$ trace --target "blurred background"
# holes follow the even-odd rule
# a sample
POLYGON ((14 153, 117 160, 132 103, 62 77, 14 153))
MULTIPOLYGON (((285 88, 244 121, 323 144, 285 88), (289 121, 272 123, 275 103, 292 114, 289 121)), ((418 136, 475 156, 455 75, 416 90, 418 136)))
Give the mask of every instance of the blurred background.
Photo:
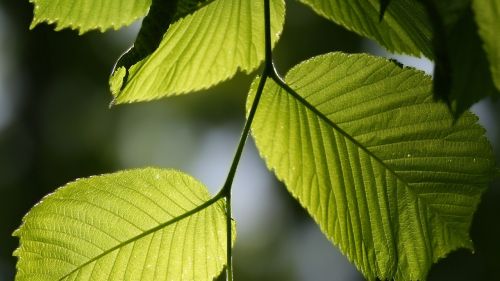
MULTIPOLYGON (((186 172, 201 180, 215 193, 224 182, 244 121, 244 103, 252 75, 241 75, 208 91, 146 103, 108 107, 111 100, 106 81, 117 57, 131 45, 140 25, 106 33, 92 32, 80 37, 73 31, 55 32, 46 24, 29 31, 33 6, 26 0, 1 0, 0 5, 0 281, 14 280, 15 260, 11 255, 19 242, 10 235, 19 225, 24 214, 46 194, 76 178, 139 167, 154 166, 175 168, 186 172)), ((303 210, 287 193, 286 188, 266 169, 251 140, 245 150, 234 184, 234 215, 238 223, 238 238, 235 249, 235 276, 238 281, 260 280, 311 281, 344 280, 349 281, 364 280, 356 270, 323 235, 303 210)), ((288 10, 284 32, 275 52, 278 67, 283 74, 293 65, 312 56, 336 50, 348 52, 366 52, 392 57, 431 73, 433 65, 429 61, 387 54, 373 42, 361 38, 315 15, 306 7, 295 1, 287 1, 288 10)), ((428 280, 500 280, 500 190, 498 180, 486 193, 474 219, 471 232, 476 249, 474 253, 462 250, 453 253, 433 267, 428 280)), ((474 106, 474 111, 479 115, 499 158, 500 104, 484 101, 474 106)))

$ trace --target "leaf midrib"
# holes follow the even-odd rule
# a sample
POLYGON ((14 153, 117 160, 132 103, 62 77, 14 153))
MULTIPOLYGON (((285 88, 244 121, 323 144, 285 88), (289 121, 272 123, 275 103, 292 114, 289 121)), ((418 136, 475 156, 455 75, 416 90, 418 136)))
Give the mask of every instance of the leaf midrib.
POLYGON ((339 133, 350 141, 356 146, 362 150, 380 164, 386 169, 393 175, 395 176, 397 180, 402 182, 406 188, 414 194, 420 201, 424 203, 426 208, 428 208, 434 212, 437 216, 441 218, 439 211, 435 210, 427 201, 427 199, 421 197, 419 193, 415 191, 411 184, 405 180, 401 177, 381 159, 344 130, 326 116, 289 86, 282 78, 277 75, 274 75, 270 78, 280 87, 306 107, 306 108, 310 110, 339 133))
POLYGON ((204 203, 176 217, 154 227, 135 236, 112 247, 84 263, 76 267, 76 268, 59 278, 58 281, 61 281, 86 266, 99 259, 116 250, 121 248, 142 238, 146 236, 162 229, 179 221, 197 213, 211 206, 219 201, 223 199, 223 196, 217 195, 204 203))

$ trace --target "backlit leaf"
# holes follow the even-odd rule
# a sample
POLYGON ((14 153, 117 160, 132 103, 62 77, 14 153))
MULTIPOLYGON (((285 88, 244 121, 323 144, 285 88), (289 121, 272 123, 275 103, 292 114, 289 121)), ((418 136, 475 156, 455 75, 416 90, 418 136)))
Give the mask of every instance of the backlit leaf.
POLYGON ((138 281, 201 280, 212 281, 222 270, 226 262, 226 220, 224 199, 211 199, 205 187, 190 176, 177 171, 149 168, 145 169, 126 171, 77 180, 57 190, 45 198, 29 212, 23 220, 23 224, 14 234, 20 238, 20 247, 14 252, 18 259, 16 281, 30 280, 49 281, 63 280, 67 281, 86 280, 131 280, 138 281))
MULTIPOLYGON (((263 1, 231 0, 216 0, 178 21, 169 27, 157 50, 150 55, 129 68, 123 67, 117 67, 110 79, 111 90, 115 98, 115 103, 122 103, 153 100, 163 97, 182 94, 207 88, 230 78, 239 70, 248 73, 256 69, 264 59, 264 14, 263 1)), ((283 0, 271 0, 272 33, 273 45, 278 39, 283 26, 285 9, 283 0)))
POLYGON ((104 31, 109 28, 117 29, 132 22, 146 14, 152 0, 53 0, 30 0, 34 5, 34 15, 31 28, 42 22, 52 23, 56 23, 56 31, 65 28, 77 29, 81 34, 93 29, 97 29, 104 31))
POLYGON ((385 12, 387 9, 391 1, 392 0, 380 0, 380 4, 379 17, 379 21, 383 21, 382 20, 384 16, 385 12))
POLYGON ((175 0, 171 1, 157 0, 153 0, 148 15, 142 20, 141 28, 133 45, 127 52, 122 55, 116 64, 115 68, 123 66, 123 67, 128 68, 134 64, 148 56, 156 50, 159 45, 164 34, 172 23, 204 6, 214 0, 175 0))
POLYGON ((423 8, 418 1, 408 0, 395 0, 390 3, 384 13, 382 21, 380 21, 380 9, 382 0, 299 0, 310 7, 319 14, 359 34, 375 40, 391 52, 400 53, 405 53, 418 56, 422 54, 430 58, 433 58, 431 39, 431 34, 432 30, 423 8))
MULTIPOLYGON (((269 167, 307 210, 329 239, 352 261, 368 280, 424 280, 432 264, 453 250, 461 247, 472 248, 469 232, 472 217, 482 193, 494 174, 494 162, 490 145, 484 135, 484 129, 477 124, 477 118, 467 111, 455 124, 444 104, 433 102, 430 78, 415 69, 403 68, 387 60, 366 55, 351 55, 332 53, 311 59, 293 68, 285 78, 293 90, 281 88, 274 80, 268 79, 251 129, 259 151, 269 167)), ((257 83, 253 84, 249 100, 252 101, 257 83)))

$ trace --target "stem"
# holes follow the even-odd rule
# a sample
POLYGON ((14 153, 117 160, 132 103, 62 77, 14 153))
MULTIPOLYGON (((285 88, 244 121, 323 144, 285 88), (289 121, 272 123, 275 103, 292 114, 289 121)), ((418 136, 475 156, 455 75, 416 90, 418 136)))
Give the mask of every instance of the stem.
POLYGON ((272 55, 271 26, 270 5, 270 0, 264 0, 264 10, 265 32, 265 66, 264 73, 262 76, 266 76, 267 75, 263 75, 266 74, 270 71, 274 71, 274 68, 272 55))
POLYGON ((231 167, 223 187, 217 196, 221 195, 226 198, 226 214, 227 246, 227 281, 233 281, 232 272, 232 223, 231 216, 232 218, 231 201, 231 189, 232 185, 239 161, 249 133, 264 87, 267 77, 267 68, 265 68, 260 79, 256 94, 249 113, 242 133, 240 139, 231 167))
POLYGON ((231 191, 229 187, 229 190, 225 196, 226 200, 226 220, 227 238, 227 242, 226 246, 227 250, 227 262, 226 275, 227 281, 233 281, 232 257, 232 222, 231 218, 232 218, 231 212, 232 214, 231 203, 231 191))
POLYGON ((273 64, 272 54, 271 35, 270 0, 264 0, 265 41, 264 39, 265 51, 265 58, 264 67, 253 102, 247 117, 232 163, 225 182, 220 192, 215 197, 224 197, 226 200, 226 209, 227 253, 227 260, 226 275, 227 281, 233 281, 232 250, 232 222, 231 193, 232 185, 239 162, 256 112, 267 78, 276 76, 276 71, 273 64))

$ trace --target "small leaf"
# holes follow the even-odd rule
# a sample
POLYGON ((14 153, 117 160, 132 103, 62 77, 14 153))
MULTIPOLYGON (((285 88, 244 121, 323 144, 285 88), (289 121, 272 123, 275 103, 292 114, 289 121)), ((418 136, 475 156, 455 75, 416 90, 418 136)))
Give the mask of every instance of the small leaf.
POLYGON ((77 180, 57 190, 45 198, 29 212, 23 220, 23 224, 14 234, 20 238, 20 246, 14 253, 18 257, 16 281, 29 280, 46 281, 65 280, 135 280, 139 281, 148 280, 154 281, 169 280, 202 280, 211 281, 221 272, 226 262, 226 245, 225 200, 211 199, 205 187, 190 176, 177 171, 149 168, 145 169, 126 171, 77 180))
POLYGON ((476 22, 479 28, 479 34, 482 40, 484 49, 488 57, 490 69, 497 90, 500 91, 500 31, 499 33, 500 25, 500 3, 496 0, 472 0, 472 6, 476 22))
MULTIPOLYGON (((482 193, 494 174, 494 162, 491 147, 474 115, 467 111, 454 125, 445 105, 433 102, 430 78, 415 69, 401 68, 389 61, 365 55, 349 55, 333 53, 311 59, 296 66, 287 75, 288 87, 271 80, 267 81, 252 128, 258 149, 269 167, 307 210, 329 239, 352 261, 368 280, 424 280, 432 264, 453 250, 462 247, 473 248, 468 233, 472 218, 482 193)), ((257 83, 253 84, 248 105, 252 101, 257 83)))
POLYGON ((431 26, 424 9, 418 1, 408 0, 399 0, 391 2, 384 14, 384 20, 380 22, 380 7, 385 5, 389 1, 385 0, 367 0, 363 1, 355 0, 348 1, 330 0, 299 0, 309 6, 320 15, 341 25, 361 35, 375 40, 391 52, 400 53, 405 53, 418 56, 422 54, 433 59, 431 39, 431 26))
MULTIPOLYGON (((111 88, 115 97, 115 103, 122 103, 151 100, 169 96, 183 94, 207 88, 230 78, 239 70, 249 73, 257 68, 264 58, 264 12, 263 1, 229 0, 215 0, 192 14, 183 18, 170 26, 157 49, 153 53, 129 68, 121 67, 116 68, 110 79, 111 88), (128 71, 123 76, 123 70, 128 71)), ((285 10, 283 0, 271 0, 271 7, 273 45, 278 39, 283 26, 285 10)))
POLYGON ((90 30, 97 29, 104 31, 109 28, 117 29, 123 26, 131 23, 146 14, 152 0, 53 0, 30 0, 34 5, 34 17, 31 26, 33 28, 40 23, 45 22, 50 24, 55 23, 57 31, 68 27, 72 29, 79 30, 80 34, 84 33, 90 30))

